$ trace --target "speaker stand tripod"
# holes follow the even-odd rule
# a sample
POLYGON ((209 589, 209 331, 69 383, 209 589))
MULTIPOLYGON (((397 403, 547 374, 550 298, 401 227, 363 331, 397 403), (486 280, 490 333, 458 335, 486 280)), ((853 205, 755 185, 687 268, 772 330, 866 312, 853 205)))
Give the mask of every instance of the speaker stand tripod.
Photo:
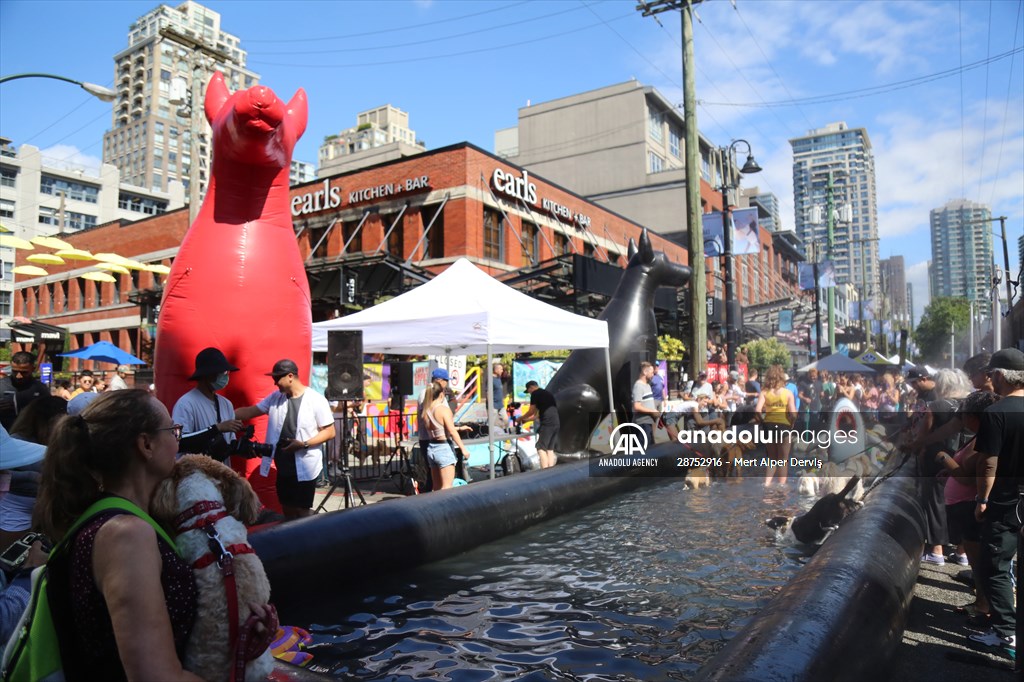
POLYGON ((404 402, 406 397, 393 387, 390 403, 392 409, 397 408, 398 423, 396 441, 370 495, 376 494, 383 480, 399 475, 398 491, 403 494, 412 494, 406 492, 406 481, 412 479, 409 462, 402 444, 405 438, 404 402), (399 470, 395 471, 390 470, 396 457, 398 458, 399 470))
POLYGON ((331 487, 313 514, 322 511, 333 493, 342 485, 344 492, 344 508, 348 509, 356 506, 354 497, 358 496, 361 506, 365 506, 367 503, 361 491, 354 484, 348 462, 348 446, 350 442, 350 436, 348 424, 349 400, 342 400, 342 419, 341 452, 339 456, 340 475, 333 477, 331 487))

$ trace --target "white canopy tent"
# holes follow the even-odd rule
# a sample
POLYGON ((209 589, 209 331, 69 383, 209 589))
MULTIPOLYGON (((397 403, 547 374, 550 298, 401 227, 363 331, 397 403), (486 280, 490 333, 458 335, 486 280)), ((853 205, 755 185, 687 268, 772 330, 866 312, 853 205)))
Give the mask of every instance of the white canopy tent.
MULTIPOLYGON (((608 383, 609 407, 612 411, 612 384, 607 323, 568 312, 537 300, 500 282, 480 270, 467 259, 462 258, 432 280, 406 293, 355 314, 313 324, 313 351, 326 351, 330 330, 362 330, 363 352, 411 355, 487 354, 487 368, 491 366, 493 353, 590 348, 604 348, 608 383)), ((485 389, 489 419, 490 475, 494 476, 493 411, 491 391, 485 389)))

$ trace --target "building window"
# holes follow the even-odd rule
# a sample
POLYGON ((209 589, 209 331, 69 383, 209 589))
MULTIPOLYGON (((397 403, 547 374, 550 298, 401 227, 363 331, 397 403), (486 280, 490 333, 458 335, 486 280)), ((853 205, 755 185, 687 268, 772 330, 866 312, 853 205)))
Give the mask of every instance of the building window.
POLYGON ((13 306, 12 293, 8 291, 0 291, 0 315, 11 317, 13 314, 13 306))
POLYGON ((554 235, 553 245, 555 253, 555 256, 559 256, 566 255, 571 253, 571 249, 568 236, 560 232, 555 232, 554 235))
POLYGON ((394 216, 388 215, 383 217, 385 231, 391 229, 391 231, 387 238, 386 249, 389 254, 398 258, 402 258, 404 254, 404 215, 395 222, 394 216), (392 230, 391 227, 392 223, 395 223, 392 230))
POLYGON ((535 266, 538 261, 539 232, 536 224, 524 221, 522 224, 522 267, 535 266))
POLYGON ((421 218, 423 222, 424 230, 430 224, 430 231, 426 233, 423 249, 426 258, 442 258, 444 254, 444 214, 441 208, 441 204, 433 207, 425 206, 421 209, 421 218))
POLYGON ((354 253, 362 251, 362 230, 356 233, 356 229, 360 223, 359 219, 358 220, 345 221, 342 226, 343 243, 342 246, 348 245, 344 253, 354 253), (353 239, 353 234, 356 237, 353 239))
POLYGON ((674 129, 670 128, 669 135, 669 149, 671 154, 676 158, 680 158, 680 140, 679 133, 674 129))
POLYGON ((53 196, 63 193, 67 199, 83 201, 90 203, 97 203, 98 199, 98 187, 70 181, 50 176, 45 175, 41 177, 40 186, 40 193, 53 196))
POLYGON ((327 227, 320 227, 318 228, 311 228, 307 231, 309 242, 309 246, 311 250, 315 249, 311 255, 316 258, 323 258, 327 257, 328 243, 329 239, 325 238, 327 227))
POLYGON ((13 201, 5 200, 0 199, 0 218, 13 218, 14 216, 15 203, 13 201))
POLYGON ((97 220, 96 216, 87 215, 74 212, 65 211, 65 229, 80 230, 97 226, 97 220))
POLYGON ((649 164, 648 173, 658 173, 664 171, 664 161, 661 156, 653 152, 649 152, 649 164))
POLYGON ((662 143, 664 139, 664 133, 663 129, 664 121, 664 114, 653 109, 649 109, 649 135, 651 139, 662 143))
POLYGON ((504 220, 502 214, 497 211, 485 208, 483 219, 484 226, 483 239, 483 256, 488 259, 500 261, 504 261, 504 241, 503 237, 504 220))
POLYGON ((0 186, 14 188, 16 183, 17 171, 14 169, 0 166, 0 186))

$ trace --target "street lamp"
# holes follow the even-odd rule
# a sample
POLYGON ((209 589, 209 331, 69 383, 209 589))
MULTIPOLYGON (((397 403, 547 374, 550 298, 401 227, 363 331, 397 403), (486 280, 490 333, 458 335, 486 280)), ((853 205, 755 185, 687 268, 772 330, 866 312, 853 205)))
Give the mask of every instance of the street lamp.
POLYGON ((747 158, 742 168, 738 169, 740 174, 750 174, 760 172, 761 168, 754 159, 750 144, 745 140, 739 139, 734 141, 727 147, 718 148, 722 173, 720 189, 723 203, 722 219, 723 223, 723 237, 725 265, 726 334, 727 356, 730 371, 736 369, 735 356, 737 344, 737 322, 735 315, 734 266, 732 230, 730 228, 731 218, 731 207, 728 194, 730 189, 737 189, 739 177, 733 184, 734 153, 736 146, 742 143, 746 146, 747 158))
POLYGON ((0 84, 13 80, 25 78, 45 78, 63 81, 77 85, 90 94, 105 102, 113 102, 117 97, 117 93, 112 89, 96 84, 84 82, 61 76, 43 73, 25 73, 23 74, 16 74, 0 77, 0 84))

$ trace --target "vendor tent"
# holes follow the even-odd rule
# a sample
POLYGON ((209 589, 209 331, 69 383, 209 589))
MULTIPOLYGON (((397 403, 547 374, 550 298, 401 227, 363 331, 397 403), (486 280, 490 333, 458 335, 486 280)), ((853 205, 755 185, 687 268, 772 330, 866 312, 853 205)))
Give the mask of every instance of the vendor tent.
POLYGON ((842 354, 834 354, 800 368, 798 372, 806 372, 812 369, 817 369, 821 371, 855 373, 875 373, 875 369, 854 360, 842 354))
POLYGON ((895 364, 883 355, 870 348, 854 358, 855 361, 865 365, 869 365, 883 370, 891 368, 895 368, 895 364))
MULTIPOLYGON (((604 348, 607 368, 609 400, 612 401, 612 380, 608 352, 609 338, 606 322, 574 314, 539 301, 498 281, 477 268, 467 259, 461 258, 435 278, 411 291, 355 314, 313 324, 313 351, 326 351, 329 330, 362 330, 363 352, 402 355, 440 354, 487 354, 490 368, 492 353, 589 348, 604 348)), ((485 391, 488 402, 488 415, 492 415, 490 391, 485 391)), ((493 475, 493 441, 491 447, 491 467, 493 475)))

